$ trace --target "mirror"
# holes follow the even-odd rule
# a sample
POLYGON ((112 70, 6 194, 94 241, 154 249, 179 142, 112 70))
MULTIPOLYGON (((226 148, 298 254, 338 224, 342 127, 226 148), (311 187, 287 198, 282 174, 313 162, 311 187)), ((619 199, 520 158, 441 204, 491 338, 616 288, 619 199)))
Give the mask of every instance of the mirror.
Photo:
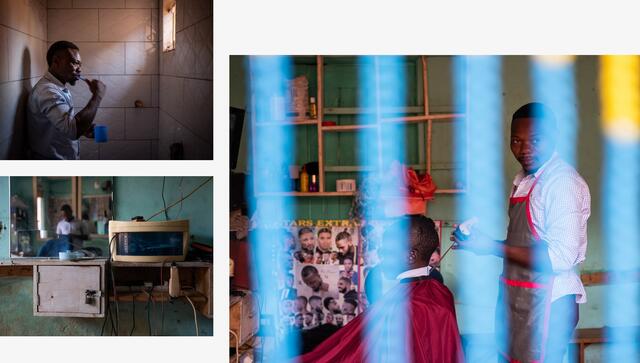
POLYGON ((81 194, 81 220, 87 224, 89 234, 93 237, 98 237, 107 238, 108 232, 108 222, 113 216, 112 208, 113 200, 112 196, 113 188, 113 177, 80 177, 79 182, 81 194))
POLYGON ((11 235, 10 252, 12 258, 28 257, 35 258, 58 258, 58 253, 70 250, 87 250, 99 256, 104 256, 106 252, 108 220, 112 219, 113 211, 113 177, 10 177, 11 206, 11 235))

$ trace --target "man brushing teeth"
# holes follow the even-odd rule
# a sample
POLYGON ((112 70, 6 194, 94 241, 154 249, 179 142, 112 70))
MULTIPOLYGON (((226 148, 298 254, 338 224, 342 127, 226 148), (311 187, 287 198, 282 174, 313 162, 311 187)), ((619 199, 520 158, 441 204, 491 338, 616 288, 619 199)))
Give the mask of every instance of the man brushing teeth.
POLYGON ((106 87, 104 83, 96 79, 90 80, 82 76, 82 63, 78 47, 73 43, 66 41, 59 41, 52 44, 48 50, 47 55, 48 72, 37 82, 29 96, 27 114, 28 133, 30 158, 35 159, 79 159, 80 155, 78 139, 82 136, 93 137, 93 123, 99 106, 106 92, 106 87), (66 88, 66 84, 75 85, 77 80, 85 81, 93 95, 85 107, 78 112, 74 107, 70 91, 66 88))

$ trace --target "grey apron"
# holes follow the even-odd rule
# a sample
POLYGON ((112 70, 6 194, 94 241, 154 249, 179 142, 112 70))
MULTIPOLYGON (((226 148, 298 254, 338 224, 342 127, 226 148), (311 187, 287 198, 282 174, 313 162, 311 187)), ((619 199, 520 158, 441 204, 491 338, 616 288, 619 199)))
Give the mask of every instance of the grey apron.
MULTIPOLYGON (((500 278, 498 302, 496 312, 496 324, 499 352, 507 362, 518 363, 543 362, 551 302, 552 275, 540 273, 511 262, 504 258, 503 263, 503 273, 500 278)), ((537 177, 526 197, 511 197, 509 209, 509 224, 506 245, 518 247, 532 247, 544 242, 540 240, 533 224, 530 212, 530 196, 540 176, 537 177)))

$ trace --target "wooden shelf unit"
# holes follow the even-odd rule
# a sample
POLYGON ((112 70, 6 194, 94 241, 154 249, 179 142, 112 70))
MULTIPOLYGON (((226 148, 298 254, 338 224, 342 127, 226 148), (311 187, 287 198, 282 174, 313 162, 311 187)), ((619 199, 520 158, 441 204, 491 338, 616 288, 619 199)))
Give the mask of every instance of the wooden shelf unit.
MULTIPOLYGON (((296 119, 286 122, 279 122, 257 123, 253 115, 251 121, 253 133, 259 132, 258 127, 271 126, 317 126, 317 159, 319 171, 318 180, 319 192, 298 192, 294 191, 280 192, 261 192, 255 188, 260 183, 254 182, 254 193, 260 197, 274 197, 278 196, 295 197, 346 197, 355 196, 353 192, 341 192, 327 191, 325 173, 334 171, 326 169, 324 157, 324 133, 353 132, 366 129, 375 129, 380 130, 380 125, 395 123, 422 123, 426 125, 425 145, 426 165, 417 169, 426 170, 430 175, 432 171, 432 122, 451 122, 465 117, 465 114, 440 112, 430 114, 429 100, 427 56, 418 56, 421 67, 422 98, 423 106, 394 107, 382 109, 378 108, 343 107, 331 107, 325 108, 324 82, 325 78, 324 64, 325 56, 315 56, 316 74, 317 78, 316 97, 318 111, 316 119, 296 119), (376 123, 370 124, 358 124, 327 126, 322 126, 326 115, 357 115, 371 113, 376 114, 376 123), (414 116, 392 117, 382 117, 386 113, 420 114, 414 116)), ((436 194, 453 194, 464 193, 466 188, 439 189, 436 194)), ((381 170, 381 155, 378 155, 378 170, 381 170)), ((255 154, 255 147, 251 150, 255 154)), ((340 168, 332 166, 328 168, 340 168)))

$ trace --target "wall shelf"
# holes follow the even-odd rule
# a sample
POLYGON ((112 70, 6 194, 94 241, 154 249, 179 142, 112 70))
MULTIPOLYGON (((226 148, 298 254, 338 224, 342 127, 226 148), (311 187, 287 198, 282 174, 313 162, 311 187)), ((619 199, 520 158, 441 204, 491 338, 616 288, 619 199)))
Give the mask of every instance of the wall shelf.
POLYGON ((356 194, 353 192, 261 192, 256 194, 259 197, 350 197, 356 194))
MULTIPOLYGON (((377 112, 375 109, 370 108, 348 107, 332 107, 330 108, 324 108, 323 113, 326 115, 350 115, 369 114, 373 114, 377 112)), ((424 113, 424 106, 412 106, 408 107, 383 108, 380 113, 396 113, 394 114, 403 113, 409 114, 414 113, 424 113)))
POLYGON ((461 118, 465 116, 464 114, 454 113, 444 113, 442 114, 434 114, 418 116, 410 116, 391 118, 383 118, 381 123, 421 123, 427 121, 442 121, 456 119, 461 118))
MULTIPOLYGON (((423 138, 418 142, 419 164, 410 165, 416 170, 423 170, 430 174, 434 170, 449 171, 457 168, 434 168, 432 164, 432 141, 433 131, 432 126, 434 122, 454 122, 466 116, 461 113, 446 112, 451 110, 451 105, 441 105, 436 112, 430 113, 427 56, 420 56, 406 61, 415 64, 416 73, 417 105, 402 107, 375 108, 351 107, 342 107, 338 101, 338 107, 326 107, 325 82, 325 67, 331 67, 335 59, 341 64, 359 66, 359 60, 347 57, 339 58, 320 56, 310 57, 298 57, 306 69, 306 75, 311 76, 315 72, 315 90, 309 94, 315 93, 318 112, 317 119, 296 119, 285 122, 256 123, 256 118, 252 118, 253 132, 255 136, 256 127, 282 125, 291 126, 316 125, 317 133, 305 137, 312 139, 316 137, 317 149, 310 152, 310 161, 318 161, 318 192, 264 192, 254 189, 255 196, 260 197, 354 197, 355 192, 343 192, 327 191, 326 173, 352 172, 381 170, 382 164, 381 154, 377 156, 378 168, 358 166, 325 166, 325 134, 349 132, 356 132, 360 130, 377 130, 380 135, 385 124, 420 124, 418 131, 423 138), (323 126, 323 121, 339 122, 340 118, 332 120, 331 116, 356 116, 365 114, 372 115, 374 122, 367 124, 341 124, 330 126, 323 126)), ((450 188, 437 190, 436 194, 453 194, 464 193, 466 188, 450 188)), ((257 180, 253 183, 255 188, 260 184, 257 180)), ((357 90, 353 95, 357 102, 357 90)))
POLYGON ((317 119, 297 119, 290 121, 286 121, 266 122, 256 123, 256 126, 261 127, 272 126, 270 127, 277 126, 298 126, 311 125, 315 125, 319 124, 317 119))
POLYGON ((373 124, 369 125, 356 124, 352 125, 348 125, 328 126, 324 126, 320 128, 324 132, 345 132, 361 130, 366 129, 374 129, 378 127, 378 126, 373 124))

